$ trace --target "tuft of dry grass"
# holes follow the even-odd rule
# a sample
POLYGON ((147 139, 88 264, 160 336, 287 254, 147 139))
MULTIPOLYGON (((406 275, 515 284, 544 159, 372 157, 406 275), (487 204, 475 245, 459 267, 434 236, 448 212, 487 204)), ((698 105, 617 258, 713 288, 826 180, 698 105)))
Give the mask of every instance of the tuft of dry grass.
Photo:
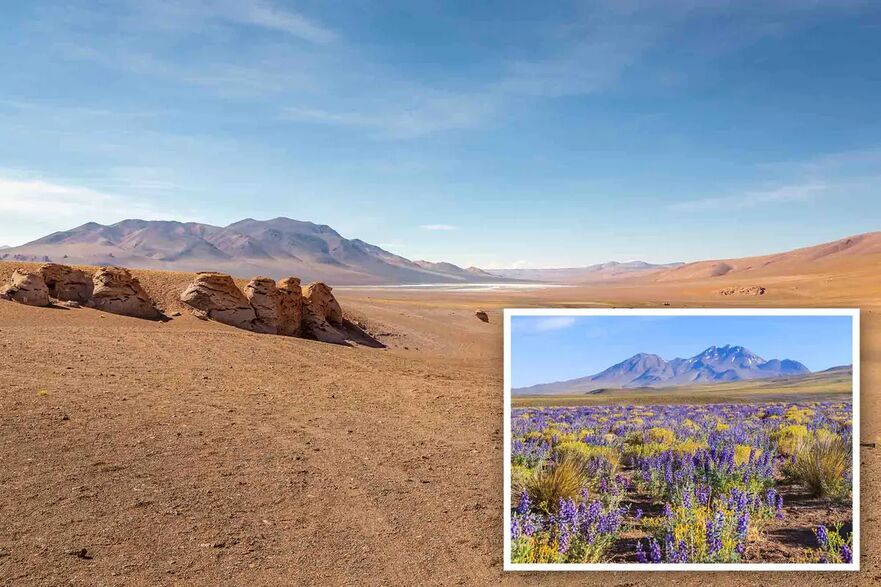
POLYGON ((563 456, 559 461, 546 463, 525 481, 525 488, 531 500, 539 508, 548 513, 554 513, 559 509, 560 500, 577 499, 585 485, 586 481, 582 466, 578 459, 567 456, 563 456))
POLYGON ((844 497, 848 491, 847 474, 851 458, 849 446, 841 437, 829 435, 815 435, 802 442, 796 452, 794 461, 787 469, 788 474, 812 493, 816 497, 828 497, 835 498, 844 497))

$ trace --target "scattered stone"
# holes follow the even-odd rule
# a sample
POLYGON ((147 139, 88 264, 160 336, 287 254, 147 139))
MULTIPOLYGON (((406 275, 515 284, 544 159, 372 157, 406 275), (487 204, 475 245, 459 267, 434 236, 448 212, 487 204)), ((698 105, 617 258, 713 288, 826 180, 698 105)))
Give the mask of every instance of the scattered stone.
POLYGON ((485 323, 489 323, 489 318, 487 312, 482 310, 478 310, 475 312, 475 316, 480 320, 485 323))
POLYGON ((748 287, 731 287, 720 290, 719 294, 723 296, 729 296, 733 295, 744 296, 755 296, 764 295, 766 291, 766 288, 761 286, 750 286, 748 287))
POLYGON ((93 557, 86 548, 77 548, 66 551, 66 555, 75 556, 80 559, 85 560, 91 560, 93 557))
POLYGON ((10 283, 0 288, 0 297, 18 302, 27 305, 44 307, 50 305, 49 295, 49 291, 42 276, 38 273, 24 271, 18 268, 12 275, 10 283))
POLYGON ((182 315, 180 311, 175 311, 170 314, 171 317, 179 317, 182 315))
POLYGON ((232 326, 249 330, 254 330, 257 316, 245 295, 239 290, 231 276, 222 273, 208 272, 197 273, 196 280, 181 294, 181 301, 191 307, 197 317, 209 319, 232 326))
POLYGON ((90 304, 97 309, 110 313, 155 320, 162 318, 162 314, 156 308, 153 302, 135 277, 125 268, 108 266, 100 268, 93 277, 94 289, 93 296, 90 304))
POLYGON ((50 297, 63 301, 67 301, 85 304, 91 299, 94 288, 94 282, 86 272, 64 265, 53 263, 48 263, 41 266, 38 270, 42 276, 48 288, 50 297))
POLYGON ((77 309, 82 307, 80 303, 76 301, 69 300, 67 301, 62 301, 57 303, 58 306, 73 309, 77 309))

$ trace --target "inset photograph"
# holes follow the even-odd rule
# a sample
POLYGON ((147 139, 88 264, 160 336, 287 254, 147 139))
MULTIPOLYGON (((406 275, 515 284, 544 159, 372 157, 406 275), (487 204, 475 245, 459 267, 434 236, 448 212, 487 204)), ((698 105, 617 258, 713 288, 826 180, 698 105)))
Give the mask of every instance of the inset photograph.
POLYGON ((614 310, 531 309, 505 311, 505 541, 505 570, 859 570, 859 310, 756 310, 614 310))

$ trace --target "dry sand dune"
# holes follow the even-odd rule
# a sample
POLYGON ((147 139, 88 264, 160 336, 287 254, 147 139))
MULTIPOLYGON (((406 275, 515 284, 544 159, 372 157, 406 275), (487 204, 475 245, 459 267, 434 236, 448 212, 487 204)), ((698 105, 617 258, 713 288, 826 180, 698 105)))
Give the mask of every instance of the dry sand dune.
MULTIPOLYGON (((347 314, 360 318, 389 349, 347 348, 305 340, 254 334, 184 316, 162 324, 83 310, 36 308, 0 301, 0 378, 4 383, 0 415, 0 584, 19 585, 415 585, 558 585, 650 585, 670 581, 683 585, 826 584, 830 578, 822 574, 502 574, 501 471, 502 365, 501 308, 524 306, 859 306, 863 308, 862 440, 874 440, 881 432, 881 409, 874 391, 881 385, 881 265, 839 260, 825 268, 763 275, 764 296, 720 296, 720 288, 754 284, 749 272, 674 282, 647 281, 530 291, 479 293, 335 290, 347 314), (477 307, 488 310, 489 325, 473 317, 477 307)), ((862 448, 862 573, 835 577, 844 586, 881 583, 881 525, 872 505, 881 498, 879 450, 862 448)), ((170 312, 191 275, 135 270, 148 291, 170 312)), ((0 280, 12 268, 0 262, 0 280)))

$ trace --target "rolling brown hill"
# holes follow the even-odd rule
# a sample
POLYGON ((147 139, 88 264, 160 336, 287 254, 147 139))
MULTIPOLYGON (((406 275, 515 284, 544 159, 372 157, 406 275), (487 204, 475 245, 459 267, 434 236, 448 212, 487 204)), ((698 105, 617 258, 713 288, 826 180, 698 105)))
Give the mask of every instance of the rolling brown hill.
POLYGON ((829 269, 844 268, 853 262, 864 263, 881 263, 881 232, 871 232, 848 237, 830 242, 785 252, 760 256, 694 262, 671 268, 667 268, 640 276, 647 280, 658 282, 700 280, 721 277, 734 277, 741 278, 769 276, 796 275, 819 272, 829 269))

